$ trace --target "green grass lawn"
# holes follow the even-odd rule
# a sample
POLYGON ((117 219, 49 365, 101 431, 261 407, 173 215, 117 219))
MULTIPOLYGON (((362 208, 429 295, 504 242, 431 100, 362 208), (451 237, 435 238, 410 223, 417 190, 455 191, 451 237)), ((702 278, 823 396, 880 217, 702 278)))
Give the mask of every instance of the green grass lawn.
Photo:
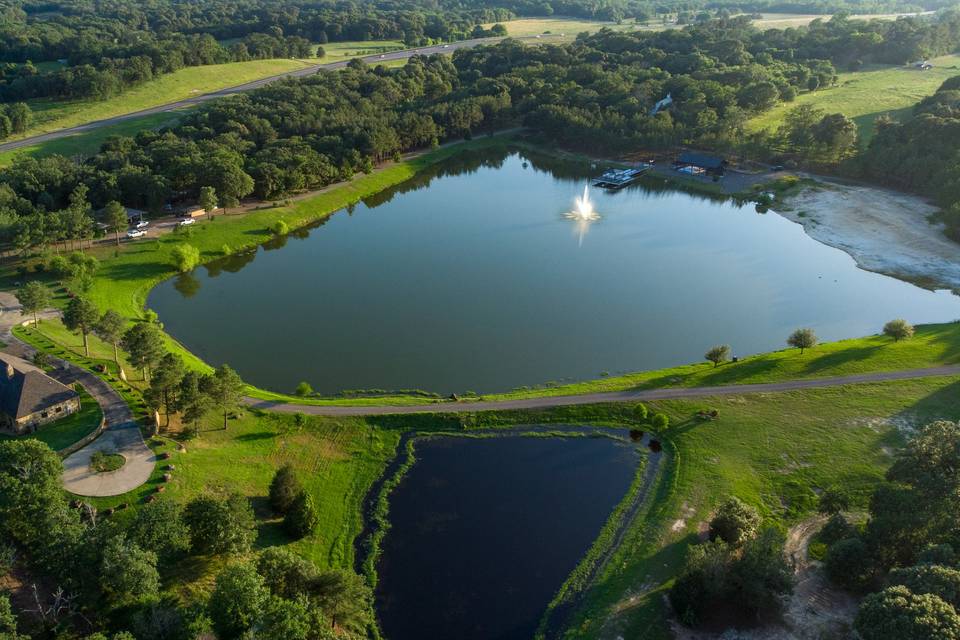
POLYGON ((355 57, 374 55, 408 48, 403 42, 398 40, 386 40, 382 41, 361 41, 331 42, 322 45, 314 45, 314 54, 318 46, 322 46, 325 53, 324 57, 313 62, 334 62, 355 57))
POLYGON ((185 110, 149 115, 130 119, 116 124, 105 126, 26 146, 10 151, 0 152, 0 168, 10 164, 19 154, 34 157, 43 157, 57 154, 69 157, 94 155, 107 138, 114 135, 131 136, 143 130, 158 129, 176 122, 185 110))
POLYGON ((933 94, 945 79, 960 74, 960 55, 951 55, 933 59, 934 68, 928 71, 921 71, 904 66, 873 66, 854 72, 839 73, 839 80, 836 86, 802 94, 792 103, 784 103, 752 119, 748 124, 751 130, 767 129, 774 130, 780 125, 787 111, 801 104, 811 104, 830 113, 841 113, 851 118, 856 122, 863 143, 867 143, 874 133, 874 121, 879 115, 887 114, 895 118, 902 118, 921 99, 933 94))
POLYGON ((282 59, 271 59, 188 67, 166 74, 108 100, 36 100, 29 103, 34 113, 33 122, 29 129, 21 138, 132 112, 172 102, 296 69, 307 65, 307 61, 282 59))
POLYGON ((94 431, 99 425, 102 419, 102 413, 96 401, 80 386, 80 392, 81 411, 40 427, 35 433, 22 436, 13 436, 5 434, 0 434, 0 439, 35 439, 45 443, 56 451, 68 447, 94 431))

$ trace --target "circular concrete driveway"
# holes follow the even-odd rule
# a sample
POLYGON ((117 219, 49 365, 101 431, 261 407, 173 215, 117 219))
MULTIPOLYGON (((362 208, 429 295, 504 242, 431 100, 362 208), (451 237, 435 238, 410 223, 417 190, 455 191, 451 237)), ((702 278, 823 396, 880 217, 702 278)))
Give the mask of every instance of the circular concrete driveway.
MULTIPOLYGON (((156 457, 146 445, 129 407, 117 391, 92 373, 59 359, 50 358, 56 368, 49 375, 65 385, 80 383, 101 407, 106 425, 104 432, 93 442, 65 459, 63 479, 65 489, 77 495, 91 497, 103 497, 119 495, 135 489, 145 483, 153 472, 156 457), (90 459, 95 451, 116 452, 125 458, 125 465, 114 472, 96 473, 90 469, 90 459)), ((0 291, 0 337, 7 345, 4 351, 28 359, 36 351, 12 335, 13 327, 33 318, 23 316, 16 296, 0 291)), ((41 318, 55 317, 58 313, 50 311, 41 314, 41 318)))

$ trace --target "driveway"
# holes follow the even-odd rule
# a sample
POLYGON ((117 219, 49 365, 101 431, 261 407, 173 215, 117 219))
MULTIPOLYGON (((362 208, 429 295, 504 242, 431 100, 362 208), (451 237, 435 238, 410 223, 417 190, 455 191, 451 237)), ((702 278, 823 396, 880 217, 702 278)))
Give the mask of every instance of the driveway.
MULTIPOLYGON (((79 496, 102 497, 119 495, 137 488, 148 480, 154 469, 156 458, 144 441, 130 409, 118 392, 94 374, 60 359, 49 358, 55 368, 49 375, 64 384, 80 383, 99 404, 103 412, 106 427, 100 438, 63 460, 64 469, 63 480, 66 490, 79 496), (125 458, 125 464, 115 472, 97 473, 90 470, 90 459, 96 451, 116 452, 125 458)), ((6 342, 5 352, 29 359, 36 350, 11 335, 13 327, 32 318, 23 316, 15 295, 0 291, 0 338, 6 342)), ((41 315, 46 318, 56 317, 58 312, 48 311, 41 315)))

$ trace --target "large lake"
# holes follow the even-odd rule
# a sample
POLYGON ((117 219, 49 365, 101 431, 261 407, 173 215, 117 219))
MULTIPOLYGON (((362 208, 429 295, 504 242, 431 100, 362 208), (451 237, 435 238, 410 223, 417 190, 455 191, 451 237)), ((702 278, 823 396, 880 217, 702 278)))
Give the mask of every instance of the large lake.
POLYGON ((794 328, 812 326, 822 339, 831 340, 875 333, 889 319, 903 316, 915 324, 960 319, 960 298, 947 292, 932 292, 893 278, 860 270, 847 254, 814 241, 799 226, 774 213, 760 214, 754 208, 640 184, 616 193, 590 191, 600 219, 585 225, 564 217, 594 169, 502 154, 493 156, 472 154, 329 219, 326 223, 252 253, 218 262, 157 286, 148 299, 170 333, 210 364, 230 363, 250 384, 290 392, 302 380, 327 393, 347 389, 423 389, 440 392, 493 392, 551 381, 574 380, 698 361, 711 345, 728 342, 737 356, 781 348, 794 328))
POLYGON ((389 498, 391 527, 382 544, 382 556, 378 565, 377 612, 387 640, 455 639, 460 640, 530 640, 551 598, 586 552, 615 507, 626 494, 640 458, 632 446, 604 438, 542 438, 504 437, 487 439, 445 438, 416 442, 416 462, 389 498))

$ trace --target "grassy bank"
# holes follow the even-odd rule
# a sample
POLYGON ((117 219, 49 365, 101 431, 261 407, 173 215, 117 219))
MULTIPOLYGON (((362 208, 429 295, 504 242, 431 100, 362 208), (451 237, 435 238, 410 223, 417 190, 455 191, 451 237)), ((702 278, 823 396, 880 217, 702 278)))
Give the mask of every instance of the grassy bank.
POLYGON ((873 136, 874 122, 878 116, 886 114, 898 119, 909 112, 918 101, 934 93, 945 79, 960 74, 960 56, 951 55, 932 59, 933 69, 924 71, 905 66, 873 65, 858 71, 840 73, 837 85, 801 95, 792 103, 783 103, 749 121, 748 127, 753 130, 769 129, 774 131, 782 124, 785 114, 791 109, 803 104, 810 104, 829 113, 842 113, 856 122, 861 139, 864 144, 873 136))
POLYGON ((79 391, 80 395, 81 411, 41 427, 34 433, 21 436, 16 436, 0 433, 0 439, 35 439, 45 443, 55 451, 63 449, 77 442, 92 432, 99 426, 103 416, 99 406, 95 400, 81 387, 79 391))

